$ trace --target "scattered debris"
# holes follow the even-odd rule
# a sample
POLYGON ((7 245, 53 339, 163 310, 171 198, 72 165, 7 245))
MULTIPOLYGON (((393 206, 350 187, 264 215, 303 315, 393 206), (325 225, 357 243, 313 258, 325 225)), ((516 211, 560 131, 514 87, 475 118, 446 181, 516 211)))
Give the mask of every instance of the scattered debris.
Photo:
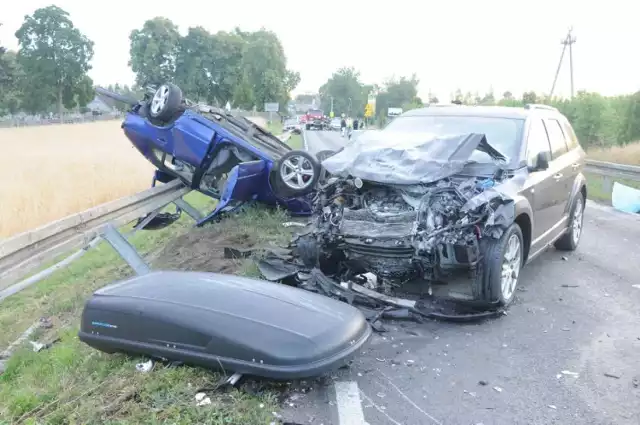
POLYGON ((196 405, 199 406, 209 405, 211 404, 211 400, 207 395, 206 393, 202 392, 195 394, 196 405))
POLYGON ((579 287, 579 285, 567 284, 562 284, 561 287, 566 288, 575 288, 579 287))
POLYGON ((548 405, 548 407, 555 410, 556 409, 558 408, 554 405, 548 405))
POLYGON ((607 372, 603 374, 605 375, 604 376, 611 378, 618 379, 620 379, 621 376, 613 373, 607 372))
POLYGON ((140 372, 145 373, 149 372, 154 368, 154 364, 153 360, 149 360, 146 362, 136 364, 136 370, 140 372))
POLYGON ((557 373, 556 378, 559 379, 564 375, 567 376, 575 377, 575 378, 579 377, 579 373, 574 372, 566 370, 562 370, 558 375, 557 373))
POLYGON ((640 284, 633 284, 632 287, 638 289, 640 289, 640 284))
POLYGON ((568 261, 568 257, 566 256, 562 256, 562 260, 564 261, 568 261))
POLYGON ((504 390, 501 387, 495 386, 494 385, 493 389, 498 392, 500 393, 504 390))
POLYGON ((482 386, 487 386, 489 384, 488 381, 481 380, 477 383, 482 386))
POLYGON ((287 228, 292 227, 304 227, 307 225, 304 223, 290 221, 292 222, 286 222, 282 223, 283 227, 287 228))
POLYGON ((632 384, 634 388, 636 388, 640 387, 640 377, 634 377, 632 380, 632 384))

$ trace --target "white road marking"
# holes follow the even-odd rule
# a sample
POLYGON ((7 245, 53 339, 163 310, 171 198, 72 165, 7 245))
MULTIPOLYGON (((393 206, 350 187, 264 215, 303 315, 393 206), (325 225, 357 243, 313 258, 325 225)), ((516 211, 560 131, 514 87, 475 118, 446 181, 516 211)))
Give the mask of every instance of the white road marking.
POLYGON ((334 383, 335 389, 339 420, 339 425, 367 425, 367 424, 364 418, 360 396, 360 391, 356 382, 354 381, 339 381, 334 383))

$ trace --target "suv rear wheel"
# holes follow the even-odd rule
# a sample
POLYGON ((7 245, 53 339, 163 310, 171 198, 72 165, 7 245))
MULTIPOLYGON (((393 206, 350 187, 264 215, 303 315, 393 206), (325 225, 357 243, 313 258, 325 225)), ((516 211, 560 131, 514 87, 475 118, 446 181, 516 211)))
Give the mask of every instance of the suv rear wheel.
POLYGON ((581 192, 576 197, 573 203, 570 215, 569 225, 565 234, 555 242, 554 246, 559 250, 566 251, 572 251, 576 249, 579 243, 582 232, 584 211, 584 197, 581 192))

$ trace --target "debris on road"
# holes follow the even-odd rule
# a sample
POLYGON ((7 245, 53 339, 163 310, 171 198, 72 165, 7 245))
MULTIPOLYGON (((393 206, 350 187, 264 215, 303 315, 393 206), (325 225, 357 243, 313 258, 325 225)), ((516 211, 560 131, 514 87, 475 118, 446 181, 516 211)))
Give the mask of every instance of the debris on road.
POLYGON ((607 377, 615 379, 619 379, 622 377, 619 375, 614 373, 606 372, 605 371, 604 376, 607 377))
POLYGON ((489 384, 488 381, 481 380, 477 383, 482 386, 487 386, 489 384))
POLYGON ((492 388, 497 392, 501 393, 504 390, 501 387, 495 386, 492 388))
POLYGON ((562 284, 561 287, 566 288, 575 288, 579 287, 579 285, 567 284, 562 284))

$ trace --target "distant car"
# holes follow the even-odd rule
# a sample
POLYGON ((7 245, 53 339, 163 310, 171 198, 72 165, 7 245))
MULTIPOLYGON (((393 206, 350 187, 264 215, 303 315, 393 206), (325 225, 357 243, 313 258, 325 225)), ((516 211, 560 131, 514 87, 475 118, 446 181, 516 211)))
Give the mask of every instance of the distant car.
POLYGON ((318 109, 309 109, 306 114, 305 127, 306 130, 310 130, 315 129, 322 130, 324 127, 324 115, 322 110, 318 109))
POLYGON ((329 126, 331 130, 335 130, 339 131, 341 127, 340 125, 341 123, 341 119, 339 118, 333 118, 330 122, 329 126))
POLYGON ((290 131, 295 134, 299 134, 301 132, 302 126, 296 119, 289 119, 284 122, 283 129, 285 131, 290 131))

